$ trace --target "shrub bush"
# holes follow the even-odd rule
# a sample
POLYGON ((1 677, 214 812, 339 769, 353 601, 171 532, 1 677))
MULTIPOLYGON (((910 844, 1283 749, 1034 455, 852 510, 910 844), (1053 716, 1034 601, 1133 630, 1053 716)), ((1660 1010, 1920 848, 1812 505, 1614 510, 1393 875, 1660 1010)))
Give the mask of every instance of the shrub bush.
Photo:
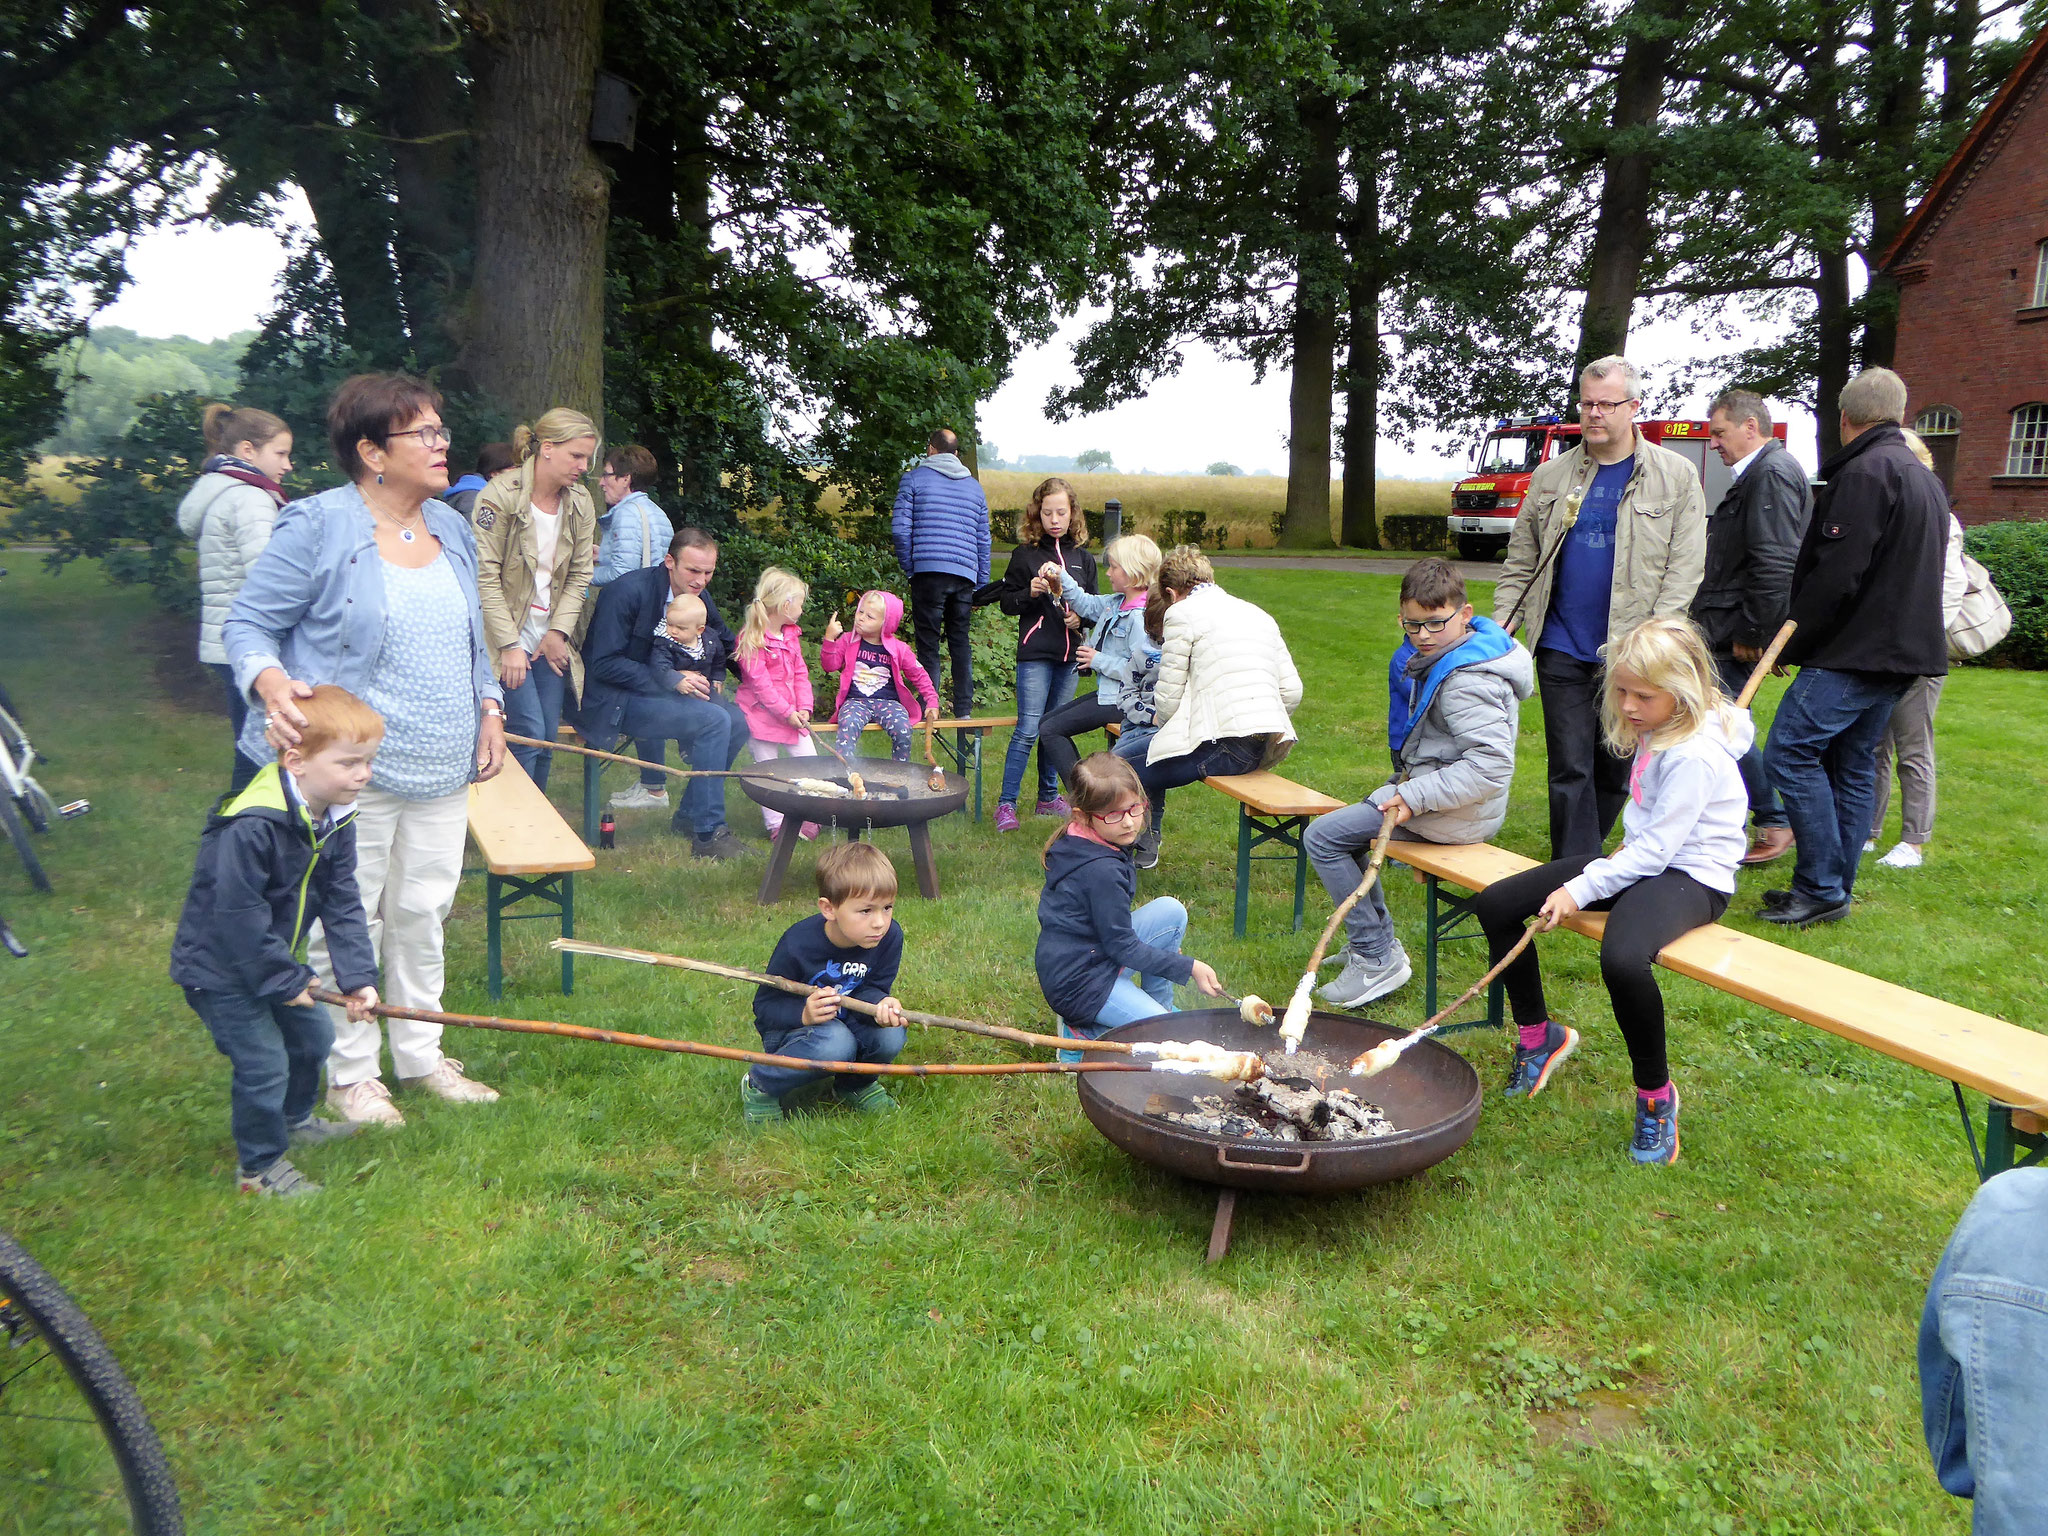
POLYGON ((2013 627, 2005 640, 1979 660, 1990 664, 2048 670, 2048 521, 2011 521, 1984 525, 1966 530, 1965 550, 1987 568, 1999 593, 2013 613, 2013 627))
POLYGON ((1448 551, 1452 547, 1447 518, 1440 514, 1394 514, 1381 518, 1380 525, 1383 547, 1391 549, 1430 552, 1448 551))

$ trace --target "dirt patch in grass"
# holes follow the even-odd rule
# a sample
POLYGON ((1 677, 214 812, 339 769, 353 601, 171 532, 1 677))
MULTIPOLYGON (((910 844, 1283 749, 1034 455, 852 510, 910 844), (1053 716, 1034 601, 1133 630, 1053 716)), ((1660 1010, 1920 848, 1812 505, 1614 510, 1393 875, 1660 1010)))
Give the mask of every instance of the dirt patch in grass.
POLYGON ((690 1260, 685 1267, 687 1277, 693 1281, 720 1283, 729 1287, 739 1285, 750 1277, 751 1271, 744 1265, 726 1258, 707 1256, 690 1260))
POLYGON ((1578 1403, 1529 1415, 1537 1446, 1548 1449, 1560 1445, 1593 1446, 1646 1427, 1645 1411, 1650 1403, 1647 1394, 1640 1390, 1618 1390, 1599 1388, 1580 1393, 1578 1403))

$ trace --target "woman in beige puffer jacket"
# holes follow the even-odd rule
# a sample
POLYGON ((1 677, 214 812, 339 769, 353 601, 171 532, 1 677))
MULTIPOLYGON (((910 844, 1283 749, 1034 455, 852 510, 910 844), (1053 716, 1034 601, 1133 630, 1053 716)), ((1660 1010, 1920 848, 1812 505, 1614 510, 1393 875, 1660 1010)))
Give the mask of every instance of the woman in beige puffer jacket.
POLYGON ((1137 771, 1150 801, 1150 824, 1134 850, 1139 868, 1156 865, 1165 791, 1215 775, 1239 774, 1273 766, 1284 759, 1297 737, 1289 718, 1304 696, 1301 680, 1276 622, 1263 610, 1216 587, 1212 567, 1197 547, 1182 546, 1167 553, 1154 584, 1154 601, 1166 603, 1156 692, 1158 728, 1137 771))
MULTIPOLYGON (((267 411, 216 402, 207 406, 201 421, 207 452, 200 477, 181 502, 178 515, 181 531, 197 541, 198 575, 202 601, 198 656, 221 681, 231 720, 231 744, 240 737, 250 701, 237 689, 220 638, 221 626, 256 559, 269 542, 278 511, 287 501, 280 480, 291 471, 292 433, 284 421, 267 411)), ((231 747, 230 795, 245 787, 260 766, 231 747)))

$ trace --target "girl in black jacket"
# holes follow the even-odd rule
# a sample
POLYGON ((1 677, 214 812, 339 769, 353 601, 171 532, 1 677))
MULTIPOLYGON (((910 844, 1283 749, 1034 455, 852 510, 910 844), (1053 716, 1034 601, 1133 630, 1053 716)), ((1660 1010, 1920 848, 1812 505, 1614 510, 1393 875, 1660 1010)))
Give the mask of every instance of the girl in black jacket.
MULTIPOLYGON (((1075 768, 1070 822, 1048 841, 1044 857, 1046 879, 1039 906, 1040 933, 1034 961, 1042 991, 1058 1017, 1059 1034, 1092 1040, 1114 1027, 1175 1010, 1173 984, 1191 982, 1207 996, 1225 995, 1212 967, 1179 953, 1189 917, 1176 898, 1159 897, 1132 912, 1136 883, 1131 847, 1145 827, 1148 801, 1135 771, 1126 760, 1104 751, 1082 760, 1075 768)), ((1060 1052, 1061 1060, 1080 1061, 1082 1052, 1060 1052)))
MULTIPOLYGON (((1007 751, 995 824, 998 831, 1018 830, 1017 802, 1043 715, 1069 702, 1074 696, 1078 673, 1079 621, 1068 610, 1055 583, 1052 593, 1033 593, 1032 582, 1047 566, 1064 567, 1089 594, 1097 593, 1096 561, 1083 547, 1089 534, 1072 487, 1064 479, 1048 478, 1035 489, 1023 519, 1024 542, 1012 553, 1001 585, 1000 608, 1020 620, 1016 670, 1017 723, 1007 751)), ((1069 811, 1053 767, 1040 753, 1036 814, 1063 817, 1069 811)))

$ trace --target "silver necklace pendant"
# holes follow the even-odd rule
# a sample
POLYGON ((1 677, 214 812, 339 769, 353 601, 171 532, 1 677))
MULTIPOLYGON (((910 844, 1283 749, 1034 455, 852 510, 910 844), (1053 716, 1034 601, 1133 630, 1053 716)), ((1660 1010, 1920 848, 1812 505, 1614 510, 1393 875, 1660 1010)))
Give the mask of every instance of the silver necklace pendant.
POLYGON ((401 528, 399 531, 401 539, 405 542, 410 543, 415 542, 415 535, 412 530, 401 528))

